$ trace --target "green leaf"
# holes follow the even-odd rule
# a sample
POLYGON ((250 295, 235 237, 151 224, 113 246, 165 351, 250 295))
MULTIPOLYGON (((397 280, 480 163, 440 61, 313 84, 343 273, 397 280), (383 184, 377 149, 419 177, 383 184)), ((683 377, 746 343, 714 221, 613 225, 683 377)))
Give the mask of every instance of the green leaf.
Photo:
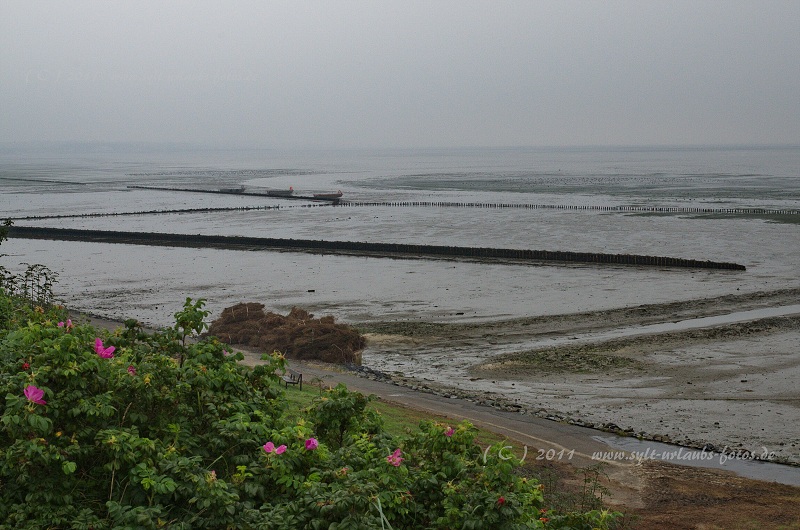
POLYGON ((63 471, 65 475, 69 475, 75 472, 77 468, 77 464, 74 462, 69 461, 65 461, 63 462, 62 463, 62 471, 63 471))

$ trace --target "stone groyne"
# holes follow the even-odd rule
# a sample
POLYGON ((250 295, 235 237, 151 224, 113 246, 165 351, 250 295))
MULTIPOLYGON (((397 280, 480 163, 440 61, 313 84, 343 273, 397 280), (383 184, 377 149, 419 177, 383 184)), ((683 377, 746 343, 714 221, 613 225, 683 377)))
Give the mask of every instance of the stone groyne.
POLYGON ((40 227, 12 226, 9 231, 9 237, 28 239, 41 239, 160 246, 172 246, 202 248, 219 248, 237 250, 276 250, 390 257, 483 260, 525 262, 552 262, 606 265, 647 266, 744 271, 746 266, 735 263, 709 261, 662 256, 520 249, 367 242, 275 238, 235 236, 92 230, 40 227))

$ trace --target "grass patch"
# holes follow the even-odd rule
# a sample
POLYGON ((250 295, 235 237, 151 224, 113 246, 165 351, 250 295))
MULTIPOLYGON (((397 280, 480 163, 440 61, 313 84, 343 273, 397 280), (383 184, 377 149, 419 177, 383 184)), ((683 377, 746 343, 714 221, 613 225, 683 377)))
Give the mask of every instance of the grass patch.
POLYGON ((733 218, 740 219, 761 219, 770 223, 789 224, 800 224, 800 215, 796 214, 770 214, 766 213, 760 214, 748 214, 743 213, 739 214, 711 214, 693 215, 689 218, 696 219, 729 219, 733 218))
POLYGON ((497 373, 502 373, 507 371, 539 373, 591 373, 625 369, 640 369, 642 364, 638 361, 627 357, 589 352, 584 348, 552 348, 554 349, 528 351, 499 356, 486 363, 476 367, 477 371, 497 373))
POLYGON ((628 214, 629 216, 650 217, 680 217, 688 219, 701 220, 705 219, 712 220, 746 219, 750 220, 755 219, 760 219, 771 223, 786 224, 800 224, 800 215, 796 214, 744 213, 704 213, 682 212, 637 212, 628 214))

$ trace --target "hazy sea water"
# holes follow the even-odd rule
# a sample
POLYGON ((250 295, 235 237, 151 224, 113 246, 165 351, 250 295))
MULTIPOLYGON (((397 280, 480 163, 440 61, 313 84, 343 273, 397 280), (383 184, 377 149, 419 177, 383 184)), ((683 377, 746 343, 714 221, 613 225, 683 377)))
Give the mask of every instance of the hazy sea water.
POLYGON ((469 320, 548 314, 770 289, 800 285, 800 224, 768 216, 643 215, 599 210, 330 206, 268 198, 132 189, 128 185, 212 189, 244 185, 251 189, 295 189, 297 194, 341 190, 349 201, 438 201, 542 205, 800 209, 800 147, 568 148, 292 151, 203 149, 174 146, 94 144, 90 145, 11 145, 0 148, 0 215, 23 225, 123 230, 498 247, 659 255, 743 263, 746 273, 557 265, 527 266, 329 256, 279 252, 247 252, 16 240, 3 244, 3 264, 10 269, 22 263, 44 263, 59 274, 58 293, 82 310, 119 317, 132 316, 154 325, 167 325, 185 297, 207 297, 213 314, 237 301, 259 301, 278 311, 297 305, 350 320, 469 320), (276 205, 277 209, 33 219, 27 217, 276 205))

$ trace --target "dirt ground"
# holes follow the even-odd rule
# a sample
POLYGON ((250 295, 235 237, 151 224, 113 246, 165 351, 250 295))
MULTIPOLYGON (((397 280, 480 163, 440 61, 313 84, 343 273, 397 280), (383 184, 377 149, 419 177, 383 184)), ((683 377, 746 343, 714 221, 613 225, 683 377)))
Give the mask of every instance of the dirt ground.
POLYGON ((644 506, 628 511, 637 516, 639 528, 706 529, 791 529, 800 528, 800 488, 734 477, 714 471, 651 462, 641 468, 645 486, 641 492, 644 506))
MULTIPOLYGON (((785 530, 800 528, 800 488, 772 483, 750 480, 719 471, 679 466, 655 461, 650 461, 621 472, 611 473, 600 482, 608 491, 602 499, 606 507, 625 513, 622 523, 623 528, 648 530, 652 529, 689 530, 785 530)), ((532 469, 531 474, 559 477, 551 483, 557 490, 580 497, 586 474, 566 463, 549 463, 547 471, 532 469)))

